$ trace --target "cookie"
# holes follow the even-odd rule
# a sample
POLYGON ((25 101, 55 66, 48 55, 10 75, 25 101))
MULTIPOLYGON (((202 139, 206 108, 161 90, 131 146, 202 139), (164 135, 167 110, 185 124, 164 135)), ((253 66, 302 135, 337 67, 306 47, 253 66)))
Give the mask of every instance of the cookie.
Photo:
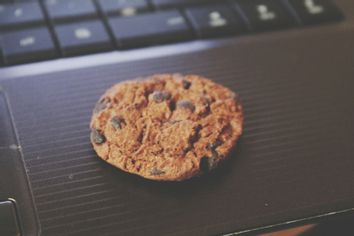
POLYGON ((210 171, 217 167, 220 162, 226 159, 238 140, 242 132, 243 119, 242 108, 235 93, 225 87, 205 78, 195 75, 184 76, 177 74, 163 74, 137 80, 123 82, 115 85, 111 88, 99 99, 94 109, 90 125, 91 131, 91 142, 99 157, 116 167, 127 172, 139 175, 148 179, 163 181, 181 181, 210 171))

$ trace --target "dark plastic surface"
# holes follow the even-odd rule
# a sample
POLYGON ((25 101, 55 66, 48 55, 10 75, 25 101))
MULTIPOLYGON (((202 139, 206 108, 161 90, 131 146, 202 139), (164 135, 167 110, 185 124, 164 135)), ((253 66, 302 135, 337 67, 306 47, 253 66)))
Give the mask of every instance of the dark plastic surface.
POLYGON ((193 27, 197 33, 201 37, 219 37, 223 35, 227 35, 240 33, 246 30, 246 26, 242 20, 226 5, 218 4, 220 5, 215 4, 202 7, 191 7, 186 9, 186 14, 193 27))
POLYGON ((300 35, 296 33, 238 41, 234 45, 196 53, 103 66, 95 68, 8 80, 2 83, 9 96, 44 235, 212 235, 254 228, 354 208, 354 160, 353 155, 354 128, 353 91, 354 59, 353 30, 321 30, 312 30, 300 35), (99 96, 111 85, 120 81, 160 72, 196 73, 207 76, 239 93, 243 102, 245 114, 245 132, 230 160, 215 172, 205 177, 182 183, 155 183, 121 172, 97 158, 89 142, 89 123, 92 109, 99 96))
POLYGON ((8 147, 12 144, 16 143, 16 138, 13 132, 12 128, 12 124, 8 111, 7 102, 1 90, 2 90, 1 85, 0 87, 0 131, 1 129, 0 136, 0 148, 3 147, 8 147))
POLYGON ((251 30, 257 31, 274 30, 284 28, 290 28, 296 26, 297 22, 289 10, 285 6, 283 1, 279 0, 255 0, 251 1, 247 0, 239 0, 234 2, 236 7, 238 7, 243 11, 247 18, 250 24, 251 30))
MULTIPOLYGON (((0 12, 0 30, 2 18, 13 18, 11 22, 17 23, 22 27, 15 27, 4 20, 4 26, 14 32, 3 35, 0 44, 1 57, 0 66, 5 66, 76 55, 81 55, 115 49, 122 51, 128 48, 137 48, 186 41, 195 41, 199 38, 227 37, 233 34, 246 35, 252 33, 283 29, 287 30, 292 28, 309 24, 318 24, 336 22, 343 18, 339 8, 329 0, 316 0, 310 8, 324 7, 325 12, 309 15, 299 1, 294 5, 285 0, 248 0, 226 1, 204 0, 184 0, 124 1, 106 0, 99 2, 88 0, 47 0, 42 3, 46 9, 45 13, 46 23, 37 3, 6 4, 0 12), (74 28, 80 26, 79 36, 73 34, 74 28), (167 8, 169 9, 160 11, 160 8, 167 8), (109 6, 113 12, 107 11, 109 6), (99 26, 98 21, 104 24, 99 26), (91 21, 96 21, 93 25, 91 21), (56 50, 60 48, 60 53, 56 50)), ((345 7, 340 9, 346 11, 345 7)))
POLYGON ((192 5, 195 4, 204 4, 210 2, 216 1, 214 0, 192 0, 194 1, 186 0, 152 0, 152 4, 157 8, 162 8, 175 7, 182 6, 190 4, 192 5))
POLYGON ((138 13, 143 12, 149 10, 149 5, 147 1, 148 0, 138 0, 128 1, 104 0, 100 0, 98 1, 97 1, 99 5, 101 10, 106 14, 115 14, 126 15, 131 10, 126 10, 129 9, 133 9, 134 13, 138 13))
POLYGON ((93 18, 97 16, 97 12, 94 4, 92 0, 65 0, 57 1, 45 0, 44 3, 48 15, 52 21, 59 22, 70 20, 75 20, 84 18, 93 18))
POLYGON ((187 40, 193 38, 193 33, 187 22, 181 13, 176 10, 171 10, 169 11, 148 13, 133 17, 128 17, 124 18, 120 17, 113 17, 109 19, 109 24, 115 37, 116 43, 122 47, 133 47, 167 43, 187 40))
POLYGON ((1 208, 5 207, 0 210, 0 236, 17 235, 19 234, 7 234, 4 232, 15 232, 16 227, 23 231, 25 236, 31 236, 38 235, 39 232, 37 216, 33 205, 33 201, 31 191, 21 155, 21 148, 18 144, 12 123, 11 114, 5 94, 0 89, 0 139, 1 143, 0 148, 0 200, 1 208), (17 210, 17 221, 16 223, 10 220, 10 213, 17 210), (11 202, 11 211, 9 209, 9 205, 11 202))
POLYGON ((20 231, 19 225, 17 221, 16 211, 15 208, 14 203, 10 201, 0 201, 0 235, 5 236, 20 236, 21 232, 20 231))
MULTIPOLYGON (((25 26, 44 24, 44 17, 38 2, 21 2, 21 3, 1 5, 2 9, 0 12, 0 30, 7 29, 12 29, 25 26)), ((2 0, 0 4, 3 4, 2 0)))
POLYGON ((5 63, 19 63, 42 59, 49 59, 55 57, 56 53, 55 45, 49 32, 46 27, 35 27, 37 28, 26 29, 13 32, 6 33, 2 35, 1 43, 3 59, 5 63))
POLYGON ((91 20, 89 21, 83 21, 76 23, 56 25, 55 30, 61 50, 64 55, 72 55, 83 54, 92 52, 103 51, 108 50, 113 48, 108 34, 104 27, 103 23, 97 20, 91 20))
POLYGON ((339 9, 334 5, 332 1, 328 0, 320 0, 306 1, 290 0, 289 2, 300 18, 301 22, 304 24, 312 24, 324 22, 334 20, 339 20, 344 17, 343 16, 339 9))

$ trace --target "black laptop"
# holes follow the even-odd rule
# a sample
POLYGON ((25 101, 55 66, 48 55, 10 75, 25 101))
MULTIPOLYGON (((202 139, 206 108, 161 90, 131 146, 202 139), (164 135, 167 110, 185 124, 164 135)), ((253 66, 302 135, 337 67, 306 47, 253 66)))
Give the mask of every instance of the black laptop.
POLYGON ((350 213, 354 207, 354 1, 347 0, 23 0, 0 0, 0 236, 31 235, 96 235, 220 235, 257 234, 271 228, 316 221, 333 216, 350 213), (96 157, 89 140, 89 123, 94 104, 102 93, 113 84, 157 73, 199 74, 224 85, 239 93, 244 107, 245 117, 244 133, 229 161, 210 175, 178 183, 162 183, 150 181, 123 172, 110 166, 96 157))

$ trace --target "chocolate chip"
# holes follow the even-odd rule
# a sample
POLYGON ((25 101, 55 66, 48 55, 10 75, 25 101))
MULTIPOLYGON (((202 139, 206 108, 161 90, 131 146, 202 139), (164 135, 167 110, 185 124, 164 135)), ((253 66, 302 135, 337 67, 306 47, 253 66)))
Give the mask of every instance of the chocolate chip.
POLYGON ((200 161, 199 167, 202 172, 208 172, 209 170, 209 159, 211 158, 207 157, 202 157, 200 161))
POLYGON ((171 112, 172 110, 172 112, 176 109, 176 105, 175 101, 171 100, 169 104, 169 108, 171 112))
POLYGON ((100 103, 106 103, 110 102, 110 97, 104 97, 100 99, 99 102, 100 103))
POLYGON ((189 89, 191 85, 191 82, 186 80, 183 80, 182 83, 184 89, 189 89))
POLYGON ((191 148, 192 150, 193 145, 200 139, 200 130, 203 128, 201 127, 203 126, 199 125, 195 128, 195 132, 194 135, 190 136, 188 140, 189 146, 185 151, 187 153, 191 148))
POLYGON ((105 136, 102 133, 102 131, 94 129, 91 132, 90 137, 92 142, 96 144, 103 144, 106 140, 105 136))
POLYGON ((106 97, 102 98, 96 103, 94 110, 94 113, 98 113, 103 110, 107 107, 110 101, 110 98, 106 97))
POLYGON ((214 150, 223 143, 221 142, 223 141, 217 140, 213 143, 211 143, 207 145, 207 148, 211 150, 214 150))
POLYGON ((160 170, 155 167, 150 171, 150 174, 155 176, 160 175, 166 174, 165 173, 165 171, 160 170))
POLYGON ((169 99, 171 95, 170 94, 169 92, 163 91, 155 91, 154 93, 153 91, 152 97, 155 102, 160 103, 164 101, 169 99))
POLYGON ((217 158, 219 158, 219 155, 217 151, 216 150, 212 150, 212 157, 211 157, 214 162, 217 158))
POLYGON ((205 156, 201 158, 199 167, 202 172, 206 172, 210 171, 216 167, 217 163, 217 155, 216 157, 214 152, 212 156, 213 157, 209 157, 205 156))
POLYGON ((195 107, 193 103, 187 100, 180 100, 182 101, 178 101, 177 106, 178 107, 183 109, 187 109, 193 111, 195 110, 195 107))
POLYGON ((121 129, 123 128, 123 124, 125 124, 125 122, 123 118, 116 116, 114 116, 111 120, 111 125, 116 129, 121 129))

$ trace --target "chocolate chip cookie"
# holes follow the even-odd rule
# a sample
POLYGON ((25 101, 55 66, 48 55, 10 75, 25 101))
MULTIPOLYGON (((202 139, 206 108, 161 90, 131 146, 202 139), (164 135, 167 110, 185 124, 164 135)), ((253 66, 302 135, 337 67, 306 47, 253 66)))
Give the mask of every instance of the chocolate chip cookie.
POLYGON ((195 75, 184 76, 177 74, 156 75, 143 79, 123 82, 115 85, 107 91, 99 100, 94 109, 91 124, 91 142, 99 157, 111 164, 127 172, 139 175, 148 179, 164 181, 181 181, 210 171, 216 167, 221 161, 226 159, 231 150, 235 145, 242 132, 243 117, 242 108, 235 93, 225 87, 205 78, 195 75))

